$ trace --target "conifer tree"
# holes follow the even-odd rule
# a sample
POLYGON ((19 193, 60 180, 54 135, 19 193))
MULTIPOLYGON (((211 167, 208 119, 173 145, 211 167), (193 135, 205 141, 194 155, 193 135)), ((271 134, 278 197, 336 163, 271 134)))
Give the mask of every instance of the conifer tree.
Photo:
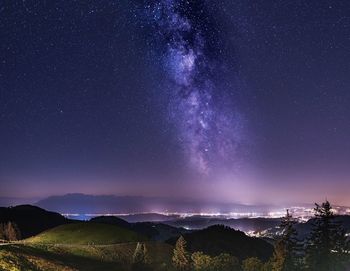
POLYGON ((0 240, 6 240, 5 229, 5 228, 4 224, 0 223, 0 240))
POLYGON ((296 271, 301 270, 302 264, 301 255, 300 251, 301 247, 297 238, 297 233, 295 227, 296 221, 287 209, 286 214, 282 219, 280 225, 281 231, 281 235, 275 244, 275 248, 273 256, 270 262, 274 271, 296 271))
POLYGON ((278 240, 275 245, 274 252, 271 261, 271 270, 274 271, 283 271, 284 266, 285 264, 286 254, 286 250, 285 245, 282 240, 278 240))
POLYGON ((315 219, 313 228, 308 242, 306 260, 307 270, 314 271, 337 271, 344 270, 344 256, 348 248, 348 243, 345 236, 345 233, 339 224, 335 223, 331 204, 327 201, 320 205, 316 203, 315 212, 315 219))
POLYGON ((294 226, 295 226, 296 221, 289 212, 288 208, 286 214, 282 219, 280 227, 281 229, 281 235, 279 239, 276 243, 274 252, 273 256, 271 260, 272 268, 275 271, 295 271, 300 270, 300 265, 298 260, 299 258, 298 248, 299 248, 297 237, 297 233, 294 226))
POLYGON ((21 239, 21 234, 19 229, 16 223, 9 221, 5 226, 4 233, 5 239, 9 241, 16 241, 21 239))
POLYGON ((133 255, 132 268, 133 270, 138 271, 148 270, 150 261, 149 260, 148 251, 145 244, 139 243, 138 242, 133 255))
POLYGON ((138 242, 135 249, 133 256, 133 263, 135 264, 142 263, 143 261, 143 249, 142 244, 138 242))
POLYGON ((285 250, 285 258, 282 270, 285 271, 293 271, 300 270, 300 264, 298 260, 299 258, 299 252, 298 254, 299 247, 297 237, 297 233, 295 227, 296 221, 291 214, 290 214, 288 209, 287 208, 286 216, 282 218, 282 220, 281 224, 282 232, 281 240, 285 250))
POLYGON ((143 246, 141 243, 137 243, 134 254, 132 258, 132 269, 136 271, 144 269, 143 268, 145 259, 144 257, 144 253, 143 246))
POLYGON ((143 257, 144 265, 146 265, 146 266, 150 264, 151 262, 149 255, 148 250, 145 243, 143 245, 143 257))
POLYGON ((186 250, 186 242, 182 235, 180 236, 176 243, 172 258, 173 264, 176 270, 183 271, 188 270, 190 269, 190 265, 189 256, 186 250))

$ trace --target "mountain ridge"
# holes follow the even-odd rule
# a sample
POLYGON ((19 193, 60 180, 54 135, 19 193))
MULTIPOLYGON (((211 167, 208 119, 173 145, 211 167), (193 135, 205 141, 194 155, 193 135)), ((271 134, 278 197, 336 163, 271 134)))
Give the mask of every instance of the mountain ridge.
POLYGON ((236 203, 219 202, 185 198, 148 197, 144 196, 129 196, 107 195, 93 195, 76 193, 61 195, 55 195, 39 200, 34 204, 45 209, 63 213, 78 213, 103 214, 112 213, 116 214, 131 213, 160 213, 166 211, 170 213, 189 212, 197 213, 208 212, 214 213, 243 212, 267 212, 276 210, 281 208, 274 205, 251 205, 236 203))

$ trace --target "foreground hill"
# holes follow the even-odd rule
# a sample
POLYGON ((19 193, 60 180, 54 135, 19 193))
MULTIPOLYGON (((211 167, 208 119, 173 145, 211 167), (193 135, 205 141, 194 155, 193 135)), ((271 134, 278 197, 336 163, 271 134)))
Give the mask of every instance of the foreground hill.
MULTIPOLYGON (((265 241, 261 239, 250 237, 241 232, 222 225, 215 225, 202 230, 196 231, 184 235, 184 237, 187 242, 187 247, 190 252, 201 251, 208 255, 215 256, 221 253, 229 253, 237 257, 241 260, 250 257, 256 257, 264 261, 268 260, 271 256, 273 252, 273 246, 265 241)), ((171 239, 168 243, 174 244, 177 240, 171 239)))
MULTIPOLYGON (((131 261, 136 247, 136 243, 122 243, 124 244, 104 245, 95 246, 87 245, 36 245, 31 244, 23 245, 23 244, 3 246, 0 250, 0 270, 6 271, 10 270, 17 271, 46 271, 50 270, 54 271, 58 270, 63 271, 88 271, 105 270, 118 271, 131 270, 131 261)), ((146 242, 147 249, 149 253, 149 258, 151 262, 151 267, 153 271, 162 270, 170 270, 171 264, 171 258, 173 247, 167 244, 152 242, 146 242)))
POLYGON ((54 212, 50 212, 35 206, 27 205, 20 205, 13 207, 0 207, 0 223, 5 223, 9 221, 15 222, 18 226, 21 232, 22 238, 27 238, 35 235, 48 229, 64 224, 71 223, 72 221, 67 219, 61 215, 54 212))
POLYGON ((143 241, 147 241, 147 238, 133 231, 113 225, 102 224, 90 222, 81 222, 83 223, 78 223, 62 225, 44 232, 34 237, 27 239, 26 242, 33 244, 56 244, 95 245, 101 244, 102 245, 123 243, 143 241))

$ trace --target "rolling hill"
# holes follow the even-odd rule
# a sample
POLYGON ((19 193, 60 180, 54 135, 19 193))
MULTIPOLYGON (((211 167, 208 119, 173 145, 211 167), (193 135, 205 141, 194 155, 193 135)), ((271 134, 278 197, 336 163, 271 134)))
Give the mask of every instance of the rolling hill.
POLYGON ((99 223, 87 222, 81 222, 83 223, 78 223, 62 225, 46 231, 34 237, 27 239, 25 243, 36 244, 52 244, 97 245, 103 245, 124 243, 146 241, 147 238, 133 231, 118 226, 99 223))
POLYGON ((22 242, 5 246, 0 251, 0 270, 11 270, 7 268, 18 268, 13 270, 83 270, 130 270, 131 263, 137 242, 142 242, 146 244, 153 270, 158 270, 158 268, 171 265, 172 246, 164 243, 148 241, 148 238, 130 229, 120 226, 103 223, 99 223, 91 222, 85 222, 66 224, 50 229, 35 236, 27 239, 22 242))
POLYGON ((71 220, 67 219, 61 215, 54 212, 50 212, 35 206, 29 205, 21 205, 13 207, 0 207, 0 223, 5 223, 9 221, 15 222, 18 226, 21 232, 22 238, 27 238, 54 227, 65 224, 74 222, 71 220))
MULTIPOLYGON (((36 244, 18 245, 11 245, 5 246, 0 249, 0 271, 6 271, 10 270, 17 271, 54 271, 58 270, 67 271, 85 271, 106 270, 116 271, 131 270, 131 261, 136 247, 136 243, 124 243, 120 244, 92 246, 90 245, 40 245, 36 244)), ((153 271, 162 270, 168 270, 171 265, 171 259, 173 247, 167 244, 155 242, 146 242, 148 252, 153 271)))
MULTIPOLYGON (((241 260, 250 257, 256 257, 264 261, 268 260, 271 256, 273 252, 273 246, 265 241, 257 238, 247 236, 243 232, 221 225, 215 225, 202 230, 195 231, 191 233, 184 234, 184 237, 187 242, 187 247, 190 252, 201 251, 208 255, 215 256, 219 255, 221 253, 228 253, 237 257, 241 260)), ((168 242, 175 245, 176 239, 170 239, 168 242)))
POLYGON ((189 231, 183 228, 179 228, 171 226, 166 224, 155 222, 144 222, 130 223, 120 218, 113 216, 102 216, 96 217, 91 219, 90 221, 96 223, 100 223, 114 225, 134 231, 142 235, 146 236, 152 240, 160 241, 164 241, 170 238, 174 237, 178 237, 182 234, 189 232, 189 231))

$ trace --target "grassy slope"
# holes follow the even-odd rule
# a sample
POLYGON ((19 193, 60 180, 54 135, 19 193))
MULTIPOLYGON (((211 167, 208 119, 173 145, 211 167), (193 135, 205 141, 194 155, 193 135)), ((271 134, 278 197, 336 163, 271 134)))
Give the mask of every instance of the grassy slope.
MULTIPOLYGON (((67 271, 80 270, 84 271, 97 270, 130 270, 130 265, 133 253, 137 243, 124 243, 126 244, 104 245, 99 245, 95 246, 87 245, 15 245, 5 246, 0 248, 0 270, 12 271, 23 270, 27 271, 36 270, 62 270, 67 271)), ((149 257, 155 270, 167 270, 171 263, 172 247, 166 244, 154 242, 145 242, 149 253, 149 257)))
POLYGON ((35 271, 39 270, 42 271, 61 270, 66 271, 87 270, 85 271, 94 270, 125 270, 117 263, 105 262, 92 258, 71 254, 66 254, 56 253, 39 248, 21 245, 10 245, 12 246, 7 246, 0 249, 0 270, 13 271, 35 271))
POLYGON ((78 223, 62 225, 49 230, 42 233, 34 237, 27 239, 25 243, 36 244, 63 244, 86 245, 88 244, 93 245, 104 244, 102 245, 113 244, 142 241, 146 241, 146 238, 134 232, 127 229, 121 228, 117 226, 97 223, 86 223, 78 223))
POLYGON ((140 241, 146 243, 150 259, 152 263, 154 270, 164 270, 171 265, 172 246, 163 243, 153 242, 148 242, 146 238, 132 231, 116 226, 89 222, 85 223, 68 224, 59 226, 19 243, 0 247, 0 271, 45 270, 60 270, 67 271, 80 270, 84 271, 95 270, 130 270, 130 266, 132 258, 136 245, 140 241))

